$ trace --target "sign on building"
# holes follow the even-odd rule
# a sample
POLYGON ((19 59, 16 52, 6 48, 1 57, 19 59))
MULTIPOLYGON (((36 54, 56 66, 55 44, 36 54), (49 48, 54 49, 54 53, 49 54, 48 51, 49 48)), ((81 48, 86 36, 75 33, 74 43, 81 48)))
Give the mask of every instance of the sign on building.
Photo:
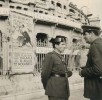
POLYGON ((23 15, 15 12, 11 12, 10 14, 11 30, 11 34, 10 32, 11 38, 11 48, 12 50, 10 51, 12 55, 11 56, 10 58, 9 56, 9 61, 11 62, 12 72, 15 72, 13 73, 18 72, 18 73, 21 72, 32 72, 34 70, 34 66, 36 62, 34 59, 34 57, 36 58, 34 51, 35 51, 34 48, 34 35, 33 37, 34 30, 33 32, 34 27, 33 22, 33 18, 28 16, 23 15))

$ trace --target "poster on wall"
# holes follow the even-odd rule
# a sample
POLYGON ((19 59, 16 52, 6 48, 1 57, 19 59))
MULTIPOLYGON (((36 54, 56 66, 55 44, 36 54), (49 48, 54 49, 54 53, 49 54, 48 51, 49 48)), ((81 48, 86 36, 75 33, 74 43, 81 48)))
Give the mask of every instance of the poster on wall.
POLYGON ((35 56, 34 51, 34 40, 33 31, 34 27, 33 22, 33 18, 25 15, 20 14, 15 12, 11 12, 10 14, 11 18, 10 16, 11 20, 11 33, 12 49, 12 55, 11 59, 12 65, 12 72, 19 72, 17 73, 21 72, 25 73, 28 72, 32 72, 34 69, 35 62, 34 59, 35 56))

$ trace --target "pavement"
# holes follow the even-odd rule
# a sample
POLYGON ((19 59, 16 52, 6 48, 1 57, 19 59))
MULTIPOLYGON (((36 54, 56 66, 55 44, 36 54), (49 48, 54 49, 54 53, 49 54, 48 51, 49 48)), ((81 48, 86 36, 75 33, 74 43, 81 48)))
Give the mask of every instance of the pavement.
MULTIPOLYGON (((35 82, 30 81, 32 82, 29 82, 29 85, 27 82, 29 81, 24 81, 22 82, 20 77, 19 83, 20 84, 18 84, 17 84, 17 89, 19 89, 19 86, 18 85, 21 84, 19 85, 23 85, 25 86, 24 89, 27 90, 23 92, 19 90, 19 92, 15 92, 10 94, 6 94, 2 96, 0 96, 0 100, 48 100, 47 95, 46 97, 45 92, 42 85, 41 81, 40 77, 41 79, 40 75, 36 77, 33 78, 35 79, 31 79, 35 82)), ((83 89, 84 85, 83 82, 83 78, 81 78, 78 74, 78 72, 74 72, 72 76, 73 77, 71 77, 67 80, 69 80, 70 94, 70 96, 69 100, 90 100, 85 98, 83 96, 83 89)), ((4 83, 8 83, 5 81, 5 82, 3 81, 4 83)), ((18 83, 18 81, 16 82, 14 83, 18 83)), ((25 75, 23 78, 24 80, 25 75)), ((19 79, 19 77, 16 78, 19 79)), ((30 78, 29 80, 31 80, 30 78)))
MULTIPOLYGON (((84 98, 83 94, 84 90, 83 87, 84 89, 83 78, 81 78, 78 74, 78 72, 74 73, 76 72, 74 72, 73 76, 69 78, 69 83, 70 91, 70 95, 69 100, 90 100, 86 98, 84 98)), ((45 92, 43 88, 42 90, 37 93, 36 91, 37 94, 33 96, 35 97, 29 100, 48 100, 48 97, 43 93, 45 92)))
MULTIPOLYGON (((81 89, 77 90, 71 91, 71 94, 69 100, 90 100, 88 99, 83 97, 83 89, 79 90, 81 89)), ((39 93, 39 97, 30 99, 33 100, 48 100, 48 97, 47 96, 43 94, 41 97, 39 93)), ((43 92, 44 94, 44 91, 43 92)))

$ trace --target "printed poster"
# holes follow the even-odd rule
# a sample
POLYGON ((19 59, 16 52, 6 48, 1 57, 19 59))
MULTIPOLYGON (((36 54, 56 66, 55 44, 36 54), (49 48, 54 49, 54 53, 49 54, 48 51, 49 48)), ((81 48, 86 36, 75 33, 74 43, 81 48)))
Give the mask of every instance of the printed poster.
POLYGON ((25 15, 24 15, 14 12, 9 13, 11 14, 11 29, 12 45, 12 61, 11 59, 12 63, 12 72, 32 72, 34 68, 34 48, 33 50, 34 46, 33 30, 34 29, 33 24, 33 18, 25 15))

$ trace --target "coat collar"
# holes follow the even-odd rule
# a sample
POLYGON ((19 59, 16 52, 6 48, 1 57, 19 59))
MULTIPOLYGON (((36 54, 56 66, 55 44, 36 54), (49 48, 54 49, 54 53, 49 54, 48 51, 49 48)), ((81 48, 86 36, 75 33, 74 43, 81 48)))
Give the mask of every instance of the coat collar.
POLYGON ((52 52, 55 54, 62 59, 62 58, 61 54, 60 54, 55 51, 52 52))
POLYGON ((102 38, 98 37, 100 38, 95 39, 91 44, 91 45, 94 44, 100 43, 101 40, 102 42, 102 38))

